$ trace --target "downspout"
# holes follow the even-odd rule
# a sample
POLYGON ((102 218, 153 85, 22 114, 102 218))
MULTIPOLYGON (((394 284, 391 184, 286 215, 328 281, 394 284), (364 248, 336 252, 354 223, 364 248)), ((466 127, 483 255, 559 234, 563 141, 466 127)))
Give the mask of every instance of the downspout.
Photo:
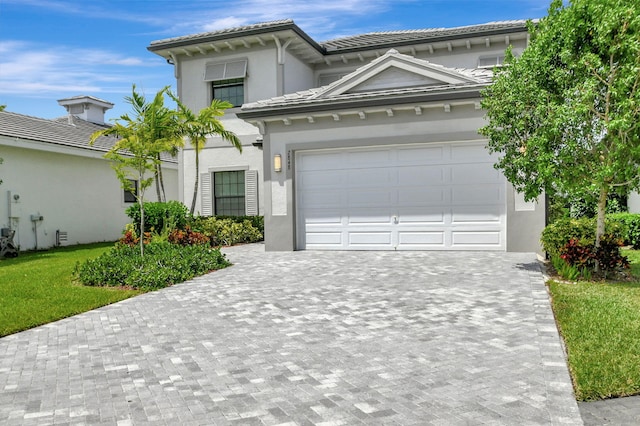
POLYGON ((288 46, 292 43, 293 39, 288 39, 283 45, 277 36, 274 35, 273 38, 275 42, 277 49, 277 96, 280 96, 284 95, 284 85, 285 79, 284 66, 286 57, 285 53, 288 46))

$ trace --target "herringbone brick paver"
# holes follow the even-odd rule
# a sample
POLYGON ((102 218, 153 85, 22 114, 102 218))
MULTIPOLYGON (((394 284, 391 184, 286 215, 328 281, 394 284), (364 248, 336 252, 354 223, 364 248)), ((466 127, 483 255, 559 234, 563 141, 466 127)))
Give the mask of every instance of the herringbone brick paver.
POLYGON ((352 425, 582 424, 541 274, 535 255, 504 253, 364 252, 317 252, 265 253, 260 244, 226 249, 234 266, 167 289, 144 295, 77 316, 0 339, 0 423, 11 425, 49 424, 162 425, 304 425, 323 426, 352 425))

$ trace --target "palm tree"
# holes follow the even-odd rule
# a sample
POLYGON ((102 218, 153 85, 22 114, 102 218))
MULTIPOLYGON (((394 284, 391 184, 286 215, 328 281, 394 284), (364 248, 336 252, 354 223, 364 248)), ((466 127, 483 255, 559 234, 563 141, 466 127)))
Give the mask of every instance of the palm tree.
POLYGON ((132 96, 124 98, 133 108, 133 118, 126 114, 122 115, 113 126, 95 132, 91 135, 89 143, 93 144, 100 136, 115 136, 117 140, 104 157, 111 160, 114 170, 124 189, 134 193, 140 208, 141 215, 140 222, 140 245, 141 255, 144 255, 144 207, 145 191, 154 182, 154 177, 148 177, 147 173, 153 173, 157 176, 160 163, 160 153, 173 150, 183 142, 177 123, 175 113, 164 106, 164 95, 168 90, 168 86, 158 92, 152 102, 147 102, 143 95, 137 94, 135 84, 132 91, 132 96), (138 192, 132 190, 131 179, 138 181, 138 192))
POLYGON ((181 132, 184 136, 188 137, 191 145, 195 151, 195 179, 193 195, 190 211, 193 216, 195 210, 199 181, 199 154, 206 144, 207 136, 216 135, 220 136, 223 140, 230 143, 242 153, 242 148, 240 140, 233 132, 226 130, 221 122, 218 118, 224 115, 224 111, 232 106, 230 102, 214 99, 209 107, 204 108, 196 115, 187 107, 174 95, 169 92, 169 95, 176 103, 178 107, 178 115, 180 123, 181 132))
POLYGON ((169 93, 169 86, 166 86, 158 92, 152 102, 147 102, 144 96, 137 93, 133 85, 133 92, 131 97, 125 97, 126 102, 131 105, 136 116, 136 121, 140 122, 140 130, 144 132, 144 138, 150 142, 160 144, 165 150, 157 152, 157 160, 154 174, 155 178, 157 199, 159 201, 166 201, 160 157, 162 152, 167 152, 171 155, 176 155, 178 146, 182 146, 182 141, 175 112, 171 110, 164 105, 164 95, 169 93))

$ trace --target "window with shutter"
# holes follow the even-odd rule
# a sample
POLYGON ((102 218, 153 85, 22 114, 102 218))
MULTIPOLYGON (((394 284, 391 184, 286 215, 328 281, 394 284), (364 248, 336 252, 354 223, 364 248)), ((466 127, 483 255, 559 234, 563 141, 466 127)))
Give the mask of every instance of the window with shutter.
POLYGON ((255 216, 259 214, 258 195, 258 174, 256 170, 242 169, 244 170, 229 170, 214 172, 203 173, 200 175, 201 189, 201 214, 204 216, 221 215, 242 216, 255 216))

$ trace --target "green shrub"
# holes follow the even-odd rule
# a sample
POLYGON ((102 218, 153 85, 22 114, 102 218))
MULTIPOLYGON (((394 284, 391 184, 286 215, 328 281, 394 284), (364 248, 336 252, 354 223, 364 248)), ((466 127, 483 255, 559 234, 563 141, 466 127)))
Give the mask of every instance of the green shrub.
MULTIPOLYGON (((214 217, 219 220, 229 219, 235 223, 243 224, 247 220, 251 222, 252 226, 258 230, 262 234, 264 234, 264 216, 233 216, 219 215, 214 217)), ((205 224, 211 217, 200 216, 192 218, 191 223, 192 228, 201 232, 202 232, 201 224, 205 224)))
POLYGON ((622 235, 625 245, 632 245, 636 250, 640 249, 640 214, 626 213, 616 213, 607 215, 607 218, 613 221, 620 223, 624 233, 622 235))
MULTIPOLYGON (((572 239, 579 241, 583 245, 595 245, 596 219, 583 217, 578 219, 570 218, 559 219, 553 223, 546 226, 541 235, 541 241, 543 248, 551 257, 555 255, 559 256, 561 248, 565 246, 572 239)), ((624 228, 618 221, 607 219, 605 225, 605 232, 615 238, 621 238, 624 234, 624 228)))
POLYGON ((166 287, 230 265, 223 254, 218 249, 214 249, 206 245, 198 245, 182 246, 163 242, 147 244, 144 257, 140 256, 139 248, 119 244, 99 257, 76 265, 74 274, 78 281, 85 285, 94 286, 106 286, 129 287, 144 290, 152 290, 166 287))
MULTIPOLYGON (((144 202, 145 214, 144 227, 146 232, 151 231, 161 232, 166 228, 171 229, 175 228, 182 229, 187 225, 188 213, 187 207, 179 201, 170 201, 166 202, 144 202)), ((126 213, 132 220, 137 234, 140 235, 139 223, 140 225, 140 206, 136 203, 127 208, 126 213)))
POLYGON ((551 256, 551 261, 553 266, 556 271, 563 279, 571 281, 575 281, 579 278, 581 274, 579 268, 568 263, 563 259, 556 255, 551 256))
POLYGON ((263 235, 261 231, 253 225, 253 222, 248 219, 240 220, 238 219, 214 217, 208 217, 206 218, 199 218, 193 225, 194 229, 206 235, 210 240, 212 245, 217 246, 221 245, 226 246, 242 243, 251 243, 263 240, 263 235))

